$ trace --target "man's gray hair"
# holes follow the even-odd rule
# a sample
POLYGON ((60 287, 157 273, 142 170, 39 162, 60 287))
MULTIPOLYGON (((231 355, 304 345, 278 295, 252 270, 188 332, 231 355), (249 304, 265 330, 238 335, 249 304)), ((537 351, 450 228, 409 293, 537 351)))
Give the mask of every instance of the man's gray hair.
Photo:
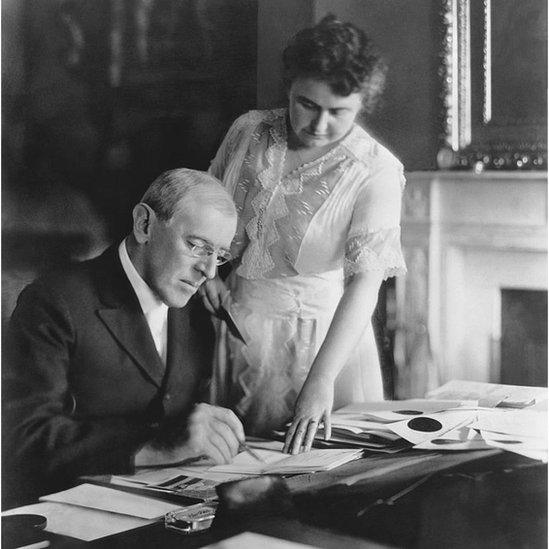
POLYGON ((141 198, 141 202, 150 206, 155 212, 158 217, 164 221, 170 220, 179 209, 185 207, 185 202, 197 199, 214 208, 223 214, 236 217, 236 209, 233 201, 218 179, 205 172, 184 168, 180 168, 166 171, 156 178, 141 198))

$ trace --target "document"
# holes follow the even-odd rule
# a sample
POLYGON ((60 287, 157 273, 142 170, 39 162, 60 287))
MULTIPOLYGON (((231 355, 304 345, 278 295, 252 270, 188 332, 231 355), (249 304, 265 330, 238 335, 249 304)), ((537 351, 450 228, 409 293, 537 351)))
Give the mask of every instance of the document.
POLYGON ((547 415, 546 411, 522 410, 510 410, 499 409, 487 411, 479 411, 477 420, 472 427, 479 431, 486 443, 490 446, 499 448, 528 457, 546 462, 548 461, 548 442, 547 415))
POLYGON ((346 449, 316 449, 306 453, 292 455, 282 452, 284 443, 280 441, 256 441, 248 443, 261 460, 256 459, 247 452, 241 452, 228 464, 219 465, 201 464, 155 469, 145 469, 133 475, 117 476, 111 477, 111 484, 117 485, 176 491, 180 489, 182 495, 189 495, 193 489, 202 493, 196 497, 204 500, 215 496, 215 486, 220 483, 247 478, 254 475, 267 474, 295 474, 329 470, 362 456, 362 448, 346 449))
POLYGON ((481 430, 507 434, 516 436, 541 438, 547 440, 547 415, 543 412, 536 412, 528 410, 503 410, 485 411, 479 410, 477 421, 473 427, 481 430))
POLYGON ((133 475, 126 475, 112 476, 110 480, 112 485, 122 486, 147 490, 152 493, 165 494, 177 495, 206 501, 217 497, 215 487, 221 483, 246 478, 247 475, 232 474, 209 472, 207 467, 199 467, 194 471, 184 467, 176 467, 145 469, 140 470, 133 475))
POLYGON ((475 410, 466 410, 462 411, 454 410, 449 410, 441 413, 419 416, 411 419, 389 424, 388 427, 391 431, 399 435, 406 440, 416 445, 437 439, 451 431, 465 426, 470 424, 476 420, 477 415, 475 410))
POLYGON ((409 419, 415 416, 444 411, 456 408, 468 407, 476 404, 476 402, 466 402, 454 399, 448 400, 407 399, 403 400, 373 402, 355 403, 346 406, 337 410, 334 415, 347 419, 371 419, 378 423, 399 421, 405 418, 409 419))
POLYGON ((491 407, 524 408, 532 405, 539 401, 547 401, 548 397, 548 388, 519 386, 460 380, 451 380, 440 387, 428 393, 427 398, 432 399, 450 399, 473 400, 479 407, 491 407))
POLYGON ((286 454, 279 450, 267 450, 254 447, 254 450, 263 461, 259 461, 246 452, 239 453, 230 464, 214 466, 209 471, 214 472, 237 473, 253 475, 266 474, 296 474, 330 470, 352 460, 357 459, 362 455, 362 449, 314 449, 309 452, 293 455, 286 454))
POLYGON ((2 515, 19 514, 38 514, 46 517, 47 521, 46 531, 55 534, 73 537, 87 542, 151 524, 155 521, 83 507, 48 501, 9 510, 2 513, 2 515))
POLYGON ((53 502, 101 510, 150 520, 156 520, 164 517, 167 512, 181 508, 179 505, 153 498, 137 495, 106 487, 86 483, 70 489, 41 497, 40 501, 53 502))
POLYGON ((414 448, 420 450, 439 450, 457 451, 480 450, 490 449, 491 447, 484 439, 480 433, 473 429, 469 426, 457 428, 438 436, 435 438, 415 445, 414 448))

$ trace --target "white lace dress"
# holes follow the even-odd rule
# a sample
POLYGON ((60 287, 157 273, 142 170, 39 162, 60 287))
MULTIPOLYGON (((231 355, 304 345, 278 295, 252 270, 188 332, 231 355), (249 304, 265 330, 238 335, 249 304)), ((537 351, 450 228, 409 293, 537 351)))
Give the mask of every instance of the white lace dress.
MULTIPOLYGON (((246 339, 246 346, 233 337, 224 324, 219 325, 212 391, 212 401, 234 409, 242 419, 248 434, 261 434, 282 426, 292 415, 296 398, 314 358, 324 339, 348 278, 360 271, 383 270, 385 278, 404 273, 405 267, 400 244, 400 208, 404 180, 401 162, 357 125, 336 147, 320 158, 282 176, 287 146, 286 109, 269 111, 252 111, 237 119, 227 134, 209 170, 223 182, 234 198, 239 214, 239 221, 231 252, 236 259, 228 282, 231 292, 225 303, 246 339)), ((370 318, 364 316, 365 331, 362 339, 336 381, 334 408, 356 401, 383 399, 380 367, 370 318)))

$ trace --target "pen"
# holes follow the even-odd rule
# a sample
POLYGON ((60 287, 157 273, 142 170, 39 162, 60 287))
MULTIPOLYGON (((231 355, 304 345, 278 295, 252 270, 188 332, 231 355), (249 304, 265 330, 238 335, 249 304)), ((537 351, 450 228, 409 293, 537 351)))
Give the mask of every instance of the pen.
POLYGON ((265 461, 260 457, 258 453, 256 452, 246 444, 245 443, 241 443, 239 447, 239 451, 242 452, 242 451, 246 452, 250 455, 255 459, 261 462, 265 461))

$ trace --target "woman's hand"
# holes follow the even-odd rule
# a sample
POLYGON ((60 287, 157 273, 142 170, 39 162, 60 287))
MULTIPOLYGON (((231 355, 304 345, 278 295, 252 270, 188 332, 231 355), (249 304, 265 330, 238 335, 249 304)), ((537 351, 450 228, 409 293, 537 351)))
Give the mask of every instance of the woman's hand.
POLYGON ((294 417, 292 423, 287 432, 283 451, 293 454, 299 453, 301 448, 305 451, 309 451, 320 423, 324 422, 324 435, 325 441, 331 437, 331 420, 330 420, 334 397, 334 381, 328 378, 310 377, 305 382, 296 402, 294 417))
POLYGON ((230 292, 223 280, 216 274, 216 277, 203 283, 199 288, 199 292, 202 297, 203 303, 208 311, 213 314, 217 314, 225 297, 230 292))

